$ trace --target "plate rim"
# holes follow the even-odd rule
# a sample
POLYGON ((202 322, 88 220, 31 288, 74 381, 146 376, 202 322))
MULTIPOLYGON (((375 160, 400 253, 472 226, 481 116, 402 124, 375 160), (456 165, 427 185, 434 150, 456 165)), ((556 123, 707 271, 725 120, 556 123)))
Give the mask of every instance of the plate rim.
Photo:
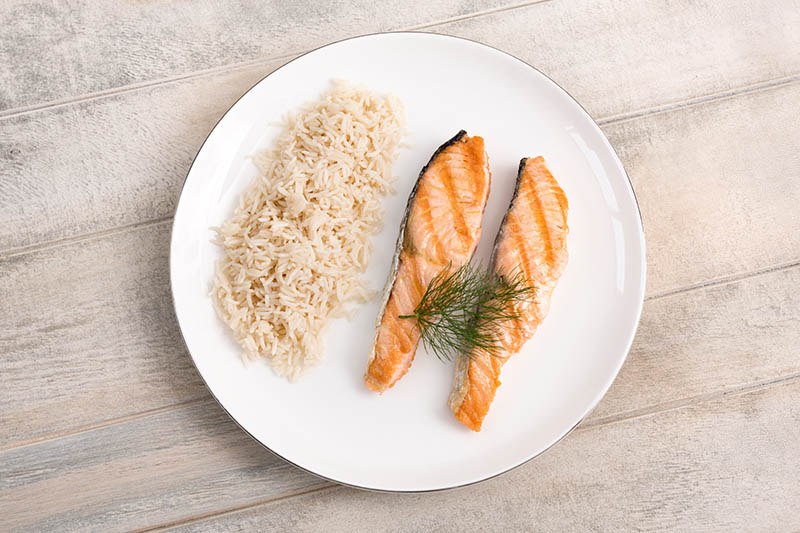
POLYGON ((423 31, 398 30, 368 33, 335 40, 309 50, 291 59, 265 75, 247 89, 222 113, 208 133, 195 154, 183 180, 174 211, 169 240, 170 246, 169 262, 170 288, 170 296, 181 339, 192 363, 204 386, 221 409, 239 428, 261 447, 280 459, 305 472, 323 480, 364 491, 394 494, 421 494, 447 491, 469 486, 493 479, 518 468, 543 455, 574 431, 594 410, 607 393, 628 357, 640 323, 644 303, 647 271, 645 230, 639 201, 629 175, 615 149, 595 119, 574 96, 542 71, 519 57, 491 45, 469 38, 442 33, 423 31), (538 73, 564 93, 583 113, 605 142, 625 178, 636 208, 641 249, 641 299, 638 303, 636 314, 635 325, 626 344, 625 352, 614 372, 614 376, 602 392, 577 422, 547 447, 528 458, 505 469, 482 478, 459 484, 427 489, 388 489, 363 486, 332 478, 315 472, 298 464, 278 453, 262 442, 246 429, 227 409, 209 386, 187 344, 184 332, 179 319, 173 283, 173 249, 175 234, 176 216, 182 200, 185 187, 197 159, 213 132, 234 107, 259 84, 288 65, 319 50, 352 40, 394 34, 417 35, 463 41, 482 46, 509 57, 538 73))

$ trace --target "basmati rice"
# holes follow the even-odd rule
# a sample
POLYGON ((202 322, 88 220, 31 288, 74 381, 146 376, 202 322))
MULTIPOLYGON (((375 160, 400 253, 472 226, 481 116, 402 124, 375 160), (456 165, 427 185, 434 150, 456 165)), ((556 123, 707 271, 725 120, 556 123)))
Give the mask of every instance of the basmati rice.
POLYGON ((272 147, 252 158, 261 173, 243 194, 233 216, 217 229, 217 243, 223 247, 224 256, 218 263, 212 294, 219 317, 232 329, 246 359, 266 358, 275 372, 294 381, 321 360, 323 349, 321 337, 330 319, 347 314, 351 303, 365 301, 373 295, 362 276, 371 258, 370 238, 380 227, 382 218, 381 197, 392 190, 391 169, 404 134, 405 121, 402 103, 394 97, 375 94, 365 88, 337 80, 321 98, 285 118, 284 130, 272 147))

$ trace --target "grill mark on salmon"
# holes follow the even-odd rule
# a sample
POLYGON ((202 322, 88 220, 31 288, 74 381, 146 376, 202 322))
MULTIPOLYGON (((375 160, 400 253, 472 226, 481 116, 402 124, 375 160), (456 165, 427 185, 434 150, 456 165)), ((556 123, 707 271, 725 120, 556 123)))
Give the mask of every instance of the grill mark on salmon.
POLYGON ((394 385, 408 370, 413 360, 421 335, 415 319, 399 319, 399 316, 413 314, 431 280, 444 268, 458 268, 470 260, 480 239, 482 218, 490 188, 490 171, 482 137, 469 137, 464 130, 438 148, 420 173, 409 198, 398 238, 392 265, 376 327, 376 331, 364 379, 367 389, 382 393, 394 385))
POLYGON ((564 193, 547 168, 543 157, 521 159, 514 194, 495 241, 491 263, 496 272, 507 275, 518 271, 524 278, 524 284, 534 286, 532 297, 512 303, 511 311, 520 318, 504 326, 498 334, 501 350, 495 356, 481 350, 458 355, 453 386, 448 403, 456 418, 472 430, 479 432, 500 384, 499 376, 503 364, 531 338, 547 313, 553 291, 566 266, 568 255, 566 246, 568 202, 564 193))
POLYGON ((464 215, 461 211, 453 182, 453 177, 449 171, 444 171, 442 179, 443 187, 446 193, 447 199, 450 205, 450 209, 453 214, 454 229, 455 229, 462 247, 468 247, 470 243, 470 237, 464 215))

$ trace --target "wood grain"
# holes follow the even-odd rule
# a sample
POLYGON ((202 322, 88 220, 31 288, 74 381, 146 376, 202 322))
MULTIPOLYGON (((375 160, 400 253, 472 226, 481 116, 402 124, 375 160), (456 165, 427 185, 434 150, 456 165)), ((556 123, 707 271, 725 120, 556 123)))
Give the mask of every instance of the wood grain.
POLYGON ((644 307, 637 335, 627 360, 610 390, 589 418, 594 420, 615 415, 631 409, 662 406, 676 400, 698 397, 713 391, 729 390, 800 373, 800 360, 796 351, 800 343, 800 294, 791 287, 800 287, 800 266, 752 277, 739 281, 712 286, 648 301, 644 307))
MULTIPOLYGON (((800 156, 797 151, 798 135, 794 125, 800 122, 800 82, 608 125, 604 129, 619 153, 634 184, 644 219, 648 245, 648 294, 657 294, 727 276, 759 270, 800 260, 800 218, 792 200, 800 194, 800 156), (694 158, 686 156, 703 147, 694 158)), ((175 88, 150 89, 150 97, 132 102, 122 95, 94 105, 74 106, 62 109, 62 125, 34 121, 32 116, 0 122, 0 129, 12 122, 17 126, 0 130, 0 153, 13 158, 8 175, 0 175, 0 247, 12 248, 171 215, 191 158, 224 106, 235 99, 236 85, 217 84, 217 95, 229 88, 228 96, 219 100, 191 97, 199 89, 192 81, 175 88), (99 143, 107 130, 118 131, 104 136, 116 143, 127 139, 134 148, 120 151, 92 149, 88 159, 80 147, 99 143), (156 104, 171 118, 144 127, 139 118, 156 104)), ((261 74, 250 70, 240 73, 243 85, 257 79, 261 74)))
MULTIPOLYGON (((0 447, 7 447, 108 420, 208 397, 182 343, 173 314, 168 285, 168 221, 81 242, 13 257, 0 262, 0 293, 17 295, 13 300, 0 300, 0 353, 0 373, 4 375, 4 393, 0 397, 0 447)), ((728 284, 691 291, 646 302, 641 326, 630 357, 613 388, 593 417, 603 417, 800 372, 800 365, 792 349, 800 338, 800 301, 793 290, 800 280, 800 266, 728 284)))
POLYGON ((796 0, 761 0, 745 3, 683 0, 657 3, 622 0, 599 3, 590 0, 541 2, 510 11, 503 8, 516 3, 474 0, 407 3, 343 1, 300 6, 279 2, 242 1, 221 3, 205 0, 193 3, 117 2, 101 5, 84 0, 68 3, 19 0, 4 3, 0 11, 0 52, 9 60, 0 64, 0 110, 34 105, 195 72, 241 62, 293 55, 335 40, 359 34, 416 27, 473 38, 511 52, 551 74, 582 101, 600 92, 605 98, 588 109, 602 117, 800 73, 800 37, 794 29, 800 25, 800 3, 796 0), (474 12, 500 11, 472 18, 474 12), (436 24, 455 18, 452 24, 436 24))
POLYGON ((0 121, 0 251, 162 218, 173 214, 181 187, 193 159, 212 127, 240 95, 279 63, 266 66, 144 89, 132 94, 118 95, 56 108, 48 111, 0 121))
POLYGON ((111 530, 180 525, 192 530, 606 530, 610 529, 741 530, 798 530, 800 419, 800 215, 795 204, 800 195, 800 32, 800 0, 637 2, 633 0, 547 0, 518 6, 481 0, 404 3, 342 1, 330 3, 125 1, 109 3, 9 0, 0 7, 0 323, 0 530, 111 530), (479 40, 531 62, 573 94, 601 123, 629 172, 641 205, 648 240, 648 299, 632 352, 608 395, 582 426, 544 456, 506 475, 470 488, 429 495, 382 495, 334 487, 269 454, 236 426, 210 398, 186 353, 173 314, 168 281, 169 220, 192 158, 217 119, 248 87, 296 53, 350 35, 412 26, 479 40))
POLYGON ((359 34, 398 29, 460 17, 489 8, 498 9, 504 4, 487 0, 436 1, 420 3, 398 3, 385 0, 364 2, 350 0, 297 4, 293 2, 242 0, 227 2, 200 0, 195 2, 127 1, 97 3, 90 0, 36 2, 29 0, 4 1, 0 8, 0 56, 5 58, 0 64, 0 110, 42 103, 227 65, 258 59, 296 54, 332 41, 359 34))
MULTIPOLYGON (((750 524, 769 530, 800 525, 791 505, 800 495, 795 479, 800 472, 800 463, 793 444, 800 438, 800 380, 794 379, 775 386, 640 418, 578 430, 541 457, 503 476, 475 486, 443 493, 407 496, 373 494, 345 489, 294 498, 194 525, 191 529, 216 531, 243 528, 247 530, 310 531, 358 527, 368 530, 489 529, 500 524, 509 529, 584 530, 612 524, 621 529, 740 529, 750 524)), ((326 484, 277 459, 252 441, 212 404, 181 409, 51 441, 0 453, 0 527, 27 530, 125 529, 172 523, 220 510, 245 507, 326 484)))
MULTIPOLYGON (((0 120, 0 252, 168 216, 174 211, 175 200, 194 154, 220 115, 253 83, 279 65, 279 61, 87 101, 0 120)), ((641 111, 800 72, 800 34, 792 29, 800 25, 800 10, 777 10, 781 0, 766 0, 745 4, 731 0, 704 3, 681 1, 646 6, 632 0, 613 2, 602 8, 588 0, 580 2, 550 2, 439 26, 430 29, 477 39, 499 46, 538 66, 572 93, 597 118, 641 111)), ((101 80, 117 67, 104 56, 101 80)))
MULTIPOLYGON (((0 370, 9 377, 8 393, 0 396, 3 446, 137 412, 204 397, 204 391, 187 358, 172 316, 167 278, 168 220, 154 226, 12 257, 1 262, 0 289, 18 297, 2 300, 0 370), (70 406, 70 417, 61 416, 55 407, 70 406), (31 366, 30 360, 58 363, 31 366), (66 377, 57 380, 55 372, 60 367, 66 377), (104 364, 86 359, 88 352, 104 364), (74 394, 75 387, 84 392, 80 398, 74 394)), ((607 131, 618 147, 638 191, 648 239, 649 293, 756 269, 797 258, 800 247, 800 226, 792 202, 800 193, 800 170, 791 125, 799 120, 800 83, 608 126, 607 131), (702 166, 681 158, 679 153, 701 145, 709 151, 696 157, 702 166), (751 128, 737 127, 740 116, 749 120, 751 128)), ((704 363, 691 385, 675 378, 672 387, 651 387, 636 403, 626 406, 629 394, 641 393, 637 381, 604 414, 674 399, 793 371, 789 354, 752 365, 744 350, 740 366, 726 370, 723 355, 705 359, 702 351, 676 352, 677 360, 704 363)), ((640 335, 633 354, 643 353, 645 368, 641 371, 624 369, 639 378, 651 371, 646 367, 663 364, 673 372, 681 372, 658 347, 666 333, 680 338, 680 324, 668 328, 659 322, 670 318, 672 310, 656 304, 654 320, 645 309, 643 329, 651 323, 652 340, 640 335)), ((755 288, 745 298, 715 302, 707 309, 688 307, 684 320, 694 320, 697 342, 703 334, 700 324, 717 313, 716 304, 730 310, 725 316, 735 321, 736 306, 762 305, 755 288)), ((793 340, 791 328, 778 335, 762 333, 777 343, 766 348, 782 354, 793 340)), ((117 211, 135 213, 137 202, 122 194, 117 211)), ((760 331, 737 328, 722 333, 741 339, 760 331)), ((155 201, 167 194, 143 187, 138 195, 149 196, 155 201)), ((732 351, 733 343, 724 344, 717 344, 720 355, 732 351)), ((774 290, 785 291, 787 285, 778 285, 774 290)), ((790 306, 783 315, 792 318, 790 306)))
POLYGON ((0 395, 0 447, 96 422, 209 396, 185 349, 173 313, 168 276, 169 224, 164 223, 0 261, 0 307, 0 371, 3 386, 0 395))
POLYGON ((800 74, 800 34, 794 29, 800 26, 800 0, 760 0, 749 2, 702 0, 676 0, 665 2, 572 0, 550 2, 437 26, 434 31, 467 37, 497 47, 526 61, 551 77, 581 102, 592 116, 599 118, 632 113, 778 78, 800 74))
POLYGON ((800 137, 796 124, 800 123, 800 82, 788 85, 609 125, 603 128, 620 156, 634 185, 644 223, 647 245, 647 292, 650 296, 722 278, 800 261, 800 214, 796 208, 796 200, 800 195, 800 153, 797 148, 800 137))
POLYGON ((271 495, 278 495, 322 485, 323 481, 292 466, 268 452, 238 428, 216 404, 209 403, 142 418, 59 439, 0 453, 0 529, 42 530, 120 530, 137 528, 246 502, 258 502, 271 495))
POLYGON ((350 531, 355 526, 364 531, 548 531, 659 530, 694 531, 788 531, 800 528, 800 516, 795 509, 800 497, 800 462, 795 445, 800 439, 800 381, 796 379, 774 387, 639 419, 576 431, 557 446, 535 460, 503 476, 471 487, 440 493, 416 495, 375 494, 342 487, 325 490, 186 525, 179 531, 350 531))

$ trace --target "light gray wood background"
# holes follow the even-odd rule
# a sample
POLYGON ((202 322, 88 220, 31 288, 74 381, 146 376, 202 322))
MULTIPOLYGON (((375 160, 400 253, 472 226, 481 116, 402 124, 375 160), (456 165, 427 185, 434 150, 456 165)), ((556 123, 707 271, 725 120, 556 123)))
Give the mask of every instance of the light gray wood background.
POLYGON ((0 4, 0 530, 132 530, 170 528, 193 530, 442 530, 797 530, 800 526, 800 143, 800 0, 551 0, 511 3, 478 0, 406 2, 340 0, 335 2, 124 0, 6 0, 0 4), (327 42, 361 33, 415 29, 468 37, 501 48, 537 66, 577 98, 601 125, 626 165, 641 205, 648 246, 648 288, 642 320, 631 354, 607 397, 579 428, 545 455, 501 477, 464 489, 426 495, 373 494, 336 486, 299 470, 264 451, 229 420, 205 390, 183 346, 170 303, 167 267, 170 220, 191 159, 219 116, 256 81, 292 57, 327 42))

